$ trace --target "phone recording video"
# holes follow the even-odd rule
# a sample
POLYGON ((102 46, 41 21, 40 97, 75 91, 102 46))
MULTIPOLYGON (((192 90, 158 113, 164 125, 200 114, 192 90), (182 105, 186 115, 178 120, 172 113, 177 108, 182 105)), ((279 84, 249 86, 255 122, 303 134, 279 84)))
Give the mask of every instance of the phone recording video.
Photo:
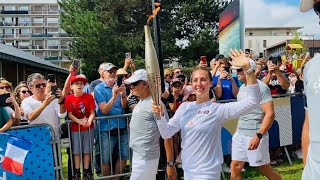
POLYGON ((132 53, 129 52, 125 53, 126 60, 127 59, 131 59, 131 54, 132 53))
POLYGON ((56 78, 55 74, 48 74, 47 78, 49 82, 54 83, 56 82, 56 78))
POLYGON ((10 97, 10 93, 4 93, 6 94, 1 94, 0 97, 0 107, 4 107, 9 106, 12 104, 10 103, 6 103, 6 99, 10 97))
POLYGON ((58 96, 57 91, 59 88, 58 86, 54 86, 52 87, 51 88, 51 95, 53 95, 57 98, 59 98, 59 94, 58 96))
POLYGON ((203 64, 207 64, 207 60, 206 56, 201 56, 200 59, 203 64))
POLYGON ((123 83, 123 76, 121 75, 120 74, 117 78, 117 86, 120 87, 123 83))
POLYGON ((73 60, 73 63, 72 63, 74 71, 79 71, 81 61, 80 63, 80 60, 73 60))

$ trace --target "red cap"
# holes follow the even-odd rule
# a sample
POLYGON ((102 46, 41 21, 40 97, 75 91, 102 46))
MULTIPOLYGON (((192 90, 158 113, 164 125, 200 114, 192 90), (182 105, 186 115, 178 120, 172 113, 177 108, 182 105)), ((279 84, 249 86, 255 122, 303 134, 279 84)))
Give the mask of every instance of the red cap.
POLYGON ((83 76, 81 75, 77 75, 72 77, 71 76, 70 83, 71 84, 75 82, 80 81, 84 83, 85 85, 87 83, 87 79, 83 76))

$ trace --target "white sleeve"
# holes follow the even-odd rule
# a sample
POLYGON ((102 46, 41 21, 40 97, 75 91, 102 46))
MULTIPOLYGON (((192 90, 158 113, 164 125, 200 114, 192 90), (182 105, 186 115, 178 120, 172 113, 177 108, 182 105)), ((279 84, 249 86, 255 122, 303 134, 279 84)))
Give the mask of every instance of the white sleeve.
POLYGON ((21 104, 21 108, 22 107, 24 112, 24 116, 26 117, 27 120, 30 120, 28 119, 27 118, 28 116, 27 115, 33 111, 30 99, 28 98, 27 98, 23 100, 21 104))
POLYGON ((161 117, 161 120, 157 120, 158 128, 163 139, 167 139, 172 137, 174 134, 180 130, 180 121, 184 112, 186 105, 186 103, 182 103, 179 107, 175 113, 175 114, 167 123, 168 119, 168 115, 164 116, 161 117))
POLYGON ((261 99, 262 101, 262 96, 258 83, 254 85, 248 85, 248 97, 236 102, 232 102, 224 104, 221 104, 218 110, 218 111, 220 115, 220 119, 223 121, 233 118, 239 117, 249 112, 248 110, 249 110, 260 105, 261 99))
POLYGON ((60 113, 60 105, 58 103, 58 99, 54 99, 51 103, 54 103, 55 110, 57 113, 59 118, 62 119, 60 118, 65 118, 67 114, 67 113, 66 109, 64 113, 60 113))

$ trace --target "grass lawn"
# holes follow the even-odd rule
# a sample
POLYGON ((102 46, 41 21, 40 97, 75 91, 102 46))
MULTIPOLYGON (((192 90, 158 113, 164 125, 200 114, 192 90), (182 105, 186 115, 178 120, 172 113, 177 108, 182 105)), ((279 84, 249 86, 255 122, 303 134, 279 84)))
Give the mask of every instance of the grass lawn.
MULTIPOLYGON (((302 160, 296 159, 297 158, 292 158, 293 163, 291 166, 289 163, 285 158, 283 162, 276 166, 272 167, 277 170, 281 175, 283 179, 284 180, 300 180, 302 175, 303 165, 302 160)), ((244 180, 265 180, 268 179, 262 176, 261 176, 257 169, 249 167, 245 167, 246 171, 242 173, 243 177, 244 180)), ((68 157, 65 148, 62 148, 62 155, 63 169, 63 173, 66 180, 67 178, 67 163, 68 157)), ((230 179, 229 174, 225 173, 226 177, 226 179, 230 179)))

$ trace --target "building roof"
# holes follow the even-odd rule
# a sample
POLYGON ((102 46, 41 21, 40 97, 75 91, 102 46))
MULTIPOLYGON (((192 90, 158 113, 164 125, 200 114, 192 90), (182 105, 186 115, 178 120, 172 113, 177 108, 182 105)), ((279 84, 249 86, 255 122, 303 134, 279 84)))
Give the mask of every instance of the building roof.
POLYGON ((304 28, 302 27, 245 27, 245 30, 298 30, 304 28))
POLYGON ((26 52, 23 51, 14 47, 2 44, 0 44, 0 59, 4 59, 12 61, 37 67, 45 69, 63 73, 68 73, 68 71, 67 70, 38 57, 35 56, 30 53, 26 52))
POLYGON ((5 5, 9 4, 12 5, 17 5, 32 4, 58 4, 58 0, 22 0, 24 1, 20 0, 0 0, 0 4, 5 5))

